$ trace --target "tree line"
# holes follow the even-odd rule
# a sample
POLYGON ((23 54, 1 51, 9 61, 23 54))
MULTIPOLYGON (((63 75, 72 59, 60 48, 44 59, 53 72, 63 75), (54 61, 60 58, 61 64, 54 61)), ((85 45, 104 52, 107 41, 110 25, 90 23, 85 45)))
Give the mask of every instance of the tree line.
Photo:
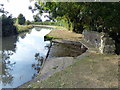
POLYGON ((26 22, 25 16, 24 18, 23 14, 19 14, 17 18, 12 18, 12 15, 8 16, 4 14, 3 13, 1 17, 0 15, 0 18, 2 22, 2 36, 4 37, 13 35, 18 34, 17 29, 17 25, 29 25, 31 23, 28 19, 26 22))
POLYGON ((28 20, 26 20, 23 14, 19 14, 17 18, 13 18, 12 15, 13 14, 8 13, 10 12, 5 11, 3 7, 5 5, 1 4, 0 3, 1 9, 0 7, 0 12, 2 15, 0 17, 0 21, 2 21, 2 28, 0 28, 2 32, 2 36, 4 37, 12 35, 18 34, 17 25, 15 24, 24 25, 29 25, 31 22, 28 20))
POLYGON ((39 13, 43 13, 48 12, 50 14, 49 18, 51 19, 55 19, 59 21, 60 20, 64 20, 68 23, 69 27, 72 26, 73 31, 82 33, 83 29, 87 29, 96 31, 100 32, 113 33, 115 32, 117 35, 120 34, 120 2, 88 2, 44 2, 46 3, 42 2, 39 1, 39 2, 35 4, 35 5, 39 11, 39 13))
POLYGON ((78 33, 82 33, 85 29, 94 31, 107 33, 108 35, 114 39, 116 43, 120 43, 120 2, 41 2, 38 0, 36 1, 38 1, 35 5, 40 14, 45 13, 49 13, 49 18, 54 21, 61 21, 68 29, 78 33))

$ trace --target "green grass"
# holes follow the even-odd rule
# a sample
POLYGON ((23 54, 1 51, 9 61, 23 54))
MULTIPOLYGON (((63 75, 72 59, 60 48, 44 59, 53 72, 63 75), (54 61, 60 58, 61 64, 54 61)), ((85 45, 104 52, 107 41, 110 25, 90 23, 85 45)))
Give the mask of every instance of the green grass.
POLYGON ((56 30, 63 29, 68 29, 62 26, 56 26, 55 30, 56 28, 56 30))
POLYGON ((52 39, 58 39, 58 38, 54 36, 47 35, 44 37, 51 40, 52 39))
POLYGON ((106 54, 107 55, 95 54, 90 54, 90 55, 85 57, 81 59, 79 59, 72 65, 66 68, 66 69, 56 73, 52 76, 45 80, 40 82, 30 82, 29 85, 31 85, 32 88, 109 88, 118 87, 118 70, 118 66, 117 62, 119 58, 119 56, 106 54))
POLYGON ((26 32, 30 30, 28 29, 30 29, 34 26, 30 25, 16 25, 18 33, 26 32))
POLYGON ((60 26, 60 22, 34 22, 31 24, 40 25, 51 25, 60 26))

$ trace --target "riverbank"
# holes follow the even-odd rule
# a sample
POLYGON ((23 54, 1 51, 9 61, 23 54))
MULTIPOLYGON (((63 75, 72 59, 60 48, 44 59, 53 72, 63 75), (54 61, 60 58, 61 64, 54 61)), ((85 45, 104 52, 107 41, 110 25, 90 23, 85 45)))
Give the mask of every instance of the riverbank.
MULTIPOLYGON (((101 54, 93 49, 91 49, 89 48, 86 52, 79 56, 75 57, 63 57, 48 59, 43 68, 40 74, 36 79, 25 84, 20 87, 21 89, 22 87, 29 88, 118 88, 118 63, 120 60, 120 56, 108 54, 101 54), (62 61, 62 64, 58 64, 61 63, 62 61), (61 69, 59 68, 64 67, 61 69)), ((60 29, 58 30, 54 29, 45 37, 50 38, 52 38, 54 42, 55 41, 60 43, 64 43, 69 41, 76 42, 82 41, 82 35, 71 32, 64 29, 60 29)))
POLYGON ((71 41, 78 41, 82 38, 82 34, 78 34, 67 30, 68 29, 63 28, 59 29, 58 27, 57 29, 53 29, 50 33, 46 35, 46 38, 57 39, 59 39, 71 41))
POLYGON ((29 31, 29 29, 33 28, 33 25, 14 25, 17 27, 17 31, 18 33, 27 32, 29 31))
POLYGON ((57 28, 57 26, 45 25, 34 25, 32 26, 38 27, 42 27, 53 28, 57 28))
POLYGON ((56 73, 52 76, 45 80, 40 82, 39 79, 37 82, 29 83, 27 87, 26 85, 25 87, 38 88, 118 88, 118 61, 120 57, 115 55, 103 55, 92 53, 90 53, 89 56, 87 56, 81 59, 77 59, 77 61, 75 63, 61 71, 57 73, 56 73))

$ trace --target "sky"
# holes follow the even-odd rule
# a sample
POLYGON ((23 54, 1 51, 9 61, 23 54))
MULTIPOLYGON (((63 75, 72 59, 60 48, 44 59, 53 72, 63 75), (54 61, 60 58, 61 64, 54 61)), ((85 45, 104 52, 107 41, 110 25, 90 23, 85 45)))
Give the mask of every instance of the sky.
MULTIPOLYGON (((12 14, 13 17, 19 17, 17 16, 21 13, 25 16, 26 20, 28 20, 32 21, 33 19, 33 13, 31 12, 32 11, 27 8, 31 5, 32 6, 34 6, 34 1, 30 2, 30 0, 0 0, 0 4, 4 4, 5 11, 7 11, 11 14, 12 14)), ((45 16, 43 16, 41 17, 44 22, 45 20, 47 19, 43 17, 45 16)), ((46 15, 45 13, 44 15, 46 15)))

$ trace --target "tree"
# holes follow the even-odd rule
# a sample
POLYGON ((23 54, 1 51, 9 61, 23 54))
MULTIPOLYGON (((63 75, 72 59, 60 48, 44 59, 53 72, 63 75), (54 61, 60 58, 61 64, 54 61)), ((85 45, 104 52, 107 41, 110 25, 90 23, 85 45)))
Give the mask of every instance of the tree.
POLYGON ((89 30, 93 30, 95 31, 102 32, 106 33, 115 40, 116 47, 118 47, 120 43, 120 10, 119 12, 120 8, 120 2, 103 2, 99 3, 85 3, 84 6, 83 13, 84 19, 84 23, 87 25, 89 30))
POLYGON ((64 20, 60 20, 63 21, 65 21, 66 25, 66 28, 67 26, 69 30, 70 30, 72 26, 73 31, 78 32, 82 32, 83 30, 82 21, 82 17, 78 14, 82 11, 80 10, 81 8, 82 3, 78 2, 77 3, 75 2, 44 2, 46 3, 42 2, 38 2, 39 4, 39 5, 37 4, 35 5, 38 9, 40 13, 44 13, 46 12, 50 14, 49 17, 49 19, 53 20, 54 22, 56 18, 57 20, 57 16, 58 17, 64 20), (79 29, 80 28, 82 29, 79 29))
POLYGON ((0 28, 1 29, 3 30, 0 30, 0 31, 2 34, 1 36, 0 34, 0 36, 4 37, 12 35, 17 34, 17 30, 15 26, 14 25, 14 19, 12 18, 12 14, 11 16, 9 12, 4 10, 4 5, 2 4, 0 4, 1 8, 0 6, 0 13, 2 13, 2 15, 0 17, 0 21, 2 21, 2 23, 0 23, 2 26, 2 28, 0 28), (3 32, 1 32, 1 31, 2 31, 3 32))
POLYGON ((26 22, 26 25, 32 24, 31 23, 28 19, 26 22))
MULTIPOLYGON (((14 25, 14 21, 11 14, 10 16, 9 13, 10 12, 5 11, 3 6, 5 5, 1 4, 0 5, 1 6, 2 6, 0 9, 0 13, 2 13, 2 15, 0 17, 0 21, 2 21, 2 30, 0 30, 1 34, 2 33, 2 37, 8 36, 12 35, 17 34, 17 30, 15 26, 14 25), (1 32, 1 31, 2 31, 3 32, 1 32)), ((1 36, 1 35, 0 34, 0 36, 1 36)))
POLYGON ((18 19, 14 17, 13 20, 15 24, 17 20, 18 19))
POLYGON ((38 4, 35 5, 37 9, 38 9, 40 13, 48 12, 50 15, 50 19, 57 19, 58 17, 62 19, 67 22, 69 27, 71 26, 73 27, 73 31, 82 33, 83 29, 95 30, 94 31, 109 33, 108 34, 112 36, 113 36, 113 33, 115 37, 116 36, 120 35, 120 10, 120 2, 98 2, 94 3, 88 2, 42 2, 38 1, 38 4))
POLYGON ((24 25, 26 20, 24 16, 22 15, 24 14, 19 14, 17 20, 17 24, 24 25))
MULTIPOLYGON (((37 9, 38 9, 40 13, 48 12, 50 15, 50 19, 57 19, 59 16, 59 22, 61 17, 61 21, 63 21, 67 23, 68 28, 69 30, 71 26, 72 28, 72 30, 78 33, 83 33, 81 32, 85 29, 101 32, 103 32, 108 34, 117 42, 115 43, 120 43, 120 2, 93 2, 95 3, 89 2, 42 2, 38 1, 38 4, 35 5, 37 9)), ((55 1, 57 0, 53 0, 55 1)))
POLYGON ((14 27, 14 22, 12 18, 12 16, 8 16, 8 17, 4 14, 1 16, 2 20, 2 35, 3 37, 12 35, 17 34, 17 31, 15 25, 14 27))
POLYGON ((42 22, 42 20, 38 15, 34 15, 33 18, 34 18, 34 22, 42 22))

